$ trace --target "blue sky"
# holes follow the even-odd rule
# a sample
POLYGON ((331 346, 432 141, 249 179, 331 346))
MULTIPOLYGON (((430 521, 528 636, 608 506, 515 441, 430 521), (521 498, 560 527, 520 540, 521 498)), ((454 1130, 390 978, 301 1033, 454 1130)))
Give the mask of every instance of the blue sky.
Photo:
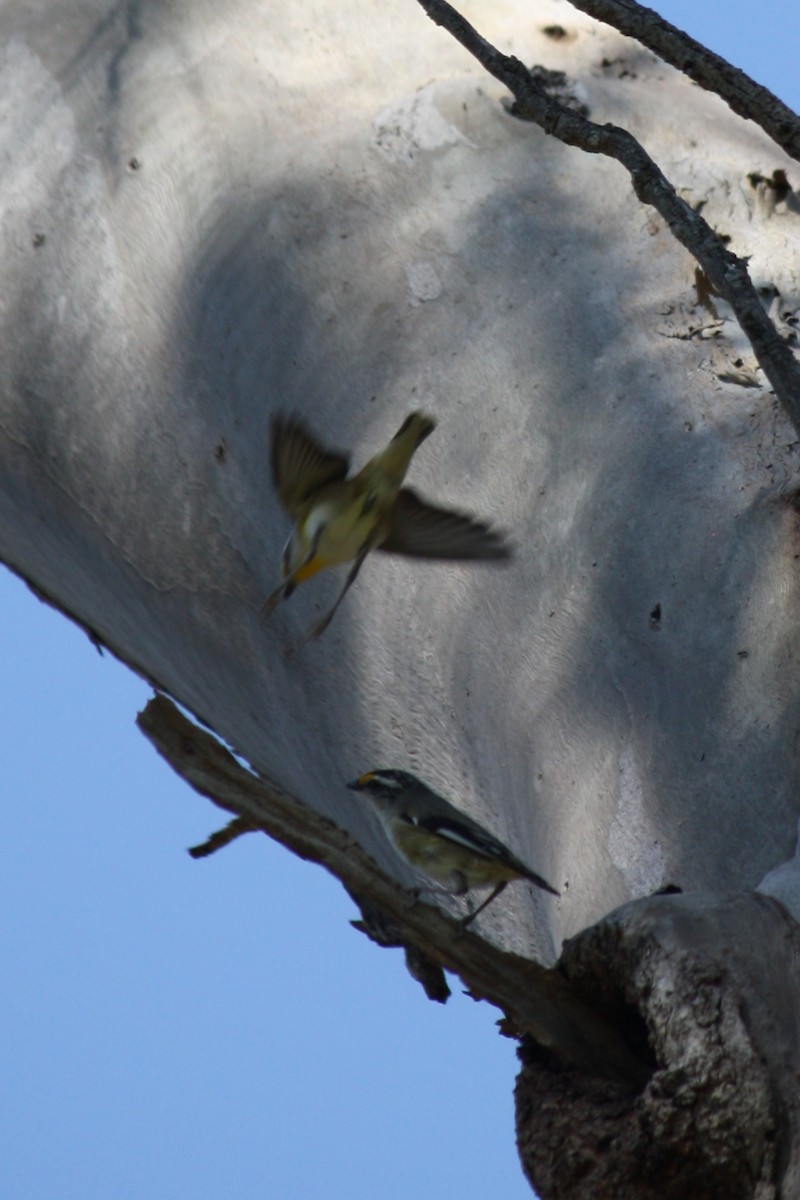
MULTIPOLYGON (((0 1005, 0 1162, 12 1200, 257 1198, 406 1200, 417 1195, 446 1200, 531 1196, 516 1160, 513 1133, 514 1046, 494 1030, 495 1012, 456 993, 445 1008, 428 1002, 405 972, 399 952, 379 951, 348 926, 355 908, 335 880, 261 837, 246 838, 212 859, 193 863, 184 850, 224 822, 224 816, 178 781, 136 730, 133 718, 149 697, 148 687, 110 658, 99 656, 85 636, 3 570, 1 580, 5 827, 0 842, 0 953, 4 966, 0 1005)), ((796 64, 800 35, 800 9, 766 0, 758 4, 673 1, 656 6, 664 15, 800 108, 796 64)))

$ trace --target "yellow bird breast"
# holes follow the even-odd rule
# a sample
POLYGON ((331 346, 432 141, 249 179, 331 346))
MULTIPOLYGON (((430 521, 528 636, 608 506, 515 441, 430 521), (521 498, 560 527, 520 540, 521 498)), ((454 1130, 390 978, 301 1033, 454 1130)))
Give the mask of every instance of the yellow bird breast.
POLYGON ((291 550, 288 556, 288 569, 295 572, 297 581, 301 582, 322 569, 354 560, 371 537, 384 515, 380 507, 371 507, 365 511, 361 503, 348 496, 335 500, 325 500, 312 505, 307 513, 299 518, 292 536, 291 550), (313 556, 309 562, 308 557, 313 547, 313 556))
POLYGON ((461 875, 469 888, 515 879, 519 873, 501 861, 484 857, 457 842, 433 834, 412 824, 403 824, 396 822, 392 830, 391 838, 402 855, 408 858, 433 879, 446 886, 451 886, 454 879, 461 875))

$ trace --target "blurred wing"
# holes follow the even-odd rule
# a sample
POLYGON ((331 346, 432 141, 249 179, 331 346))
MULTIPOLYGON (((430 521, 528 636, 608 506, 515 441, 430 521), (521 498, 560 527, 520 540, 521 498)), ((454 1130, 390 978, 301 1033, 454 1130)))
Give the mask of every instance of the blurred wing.
POLYGON ((485 524, 457 511, 437 508, 422 500, 410 489, 404 488, 400 492, 388 518, 389 532, 378 548, 386 552, 425 558, 459 560, 481 559, 502 560, 511 557, 511 549, 502 534, 485 524))
POLYGON ((347 456, 325 450, 318 444, 303 423, 297 418, 276 413, 271 422, 271 465, 273 481, 282 505, 292 517, 296 517, 303 503, 324 485, 344 480, 349 468, 349 460, 347 456))

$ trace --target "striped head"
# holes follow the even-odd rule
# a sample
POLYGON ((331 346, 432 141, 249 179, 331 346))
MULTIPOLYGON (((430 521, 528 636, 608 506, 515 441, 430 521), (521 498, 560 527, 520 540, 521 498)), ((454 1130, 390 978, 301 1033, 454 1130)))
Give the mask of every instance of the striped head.
POLYGON ((414 775, 408 772, 396 769, 378 769, 366 773, 346 785, 349 789, 368 792, 375 795, 396 796, 401 792, 406 791, 418 785, 418 781, 414 775))

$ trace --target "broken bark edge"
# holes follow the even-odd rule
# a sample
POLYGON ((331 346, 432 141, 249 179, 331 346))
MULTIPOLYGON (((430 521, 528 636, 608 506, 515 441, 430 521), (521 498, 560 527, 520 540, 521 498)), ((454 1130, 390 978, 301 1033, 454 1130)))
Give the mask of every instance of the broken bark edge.
POLYGON ((649 1083, 636 1096, 612 1083, 562 1066, 527 1038, 519 1049, 523 1066, 516 1085, 517 1137, 522 1164, 530 1181, 547 1200, 588 1196, 618 1200, 731 1200, 800 1195, 798 1149, 800 1038, 797 998, 800 993, 800 926, 776 900, 750 892, 724 896, 703 893, 645 898, 622 907, 565 944, 560 965, 570 983, 628 1026, 629 1037, 637 1026, 657 1061, 649 1083))

